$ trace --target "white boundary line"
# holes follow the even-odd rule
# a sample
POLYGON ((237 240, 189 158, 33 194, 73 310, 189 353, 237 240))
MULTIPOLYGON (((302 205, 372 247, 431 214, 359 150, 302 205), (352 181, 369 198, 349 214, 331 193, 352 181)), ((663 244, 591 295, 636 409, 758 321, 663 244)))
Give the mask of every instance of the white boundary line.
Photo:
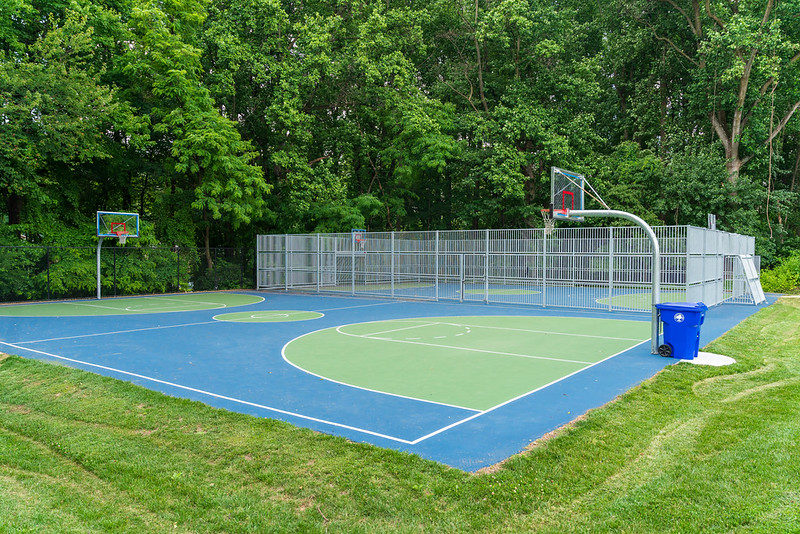
MULTIPOLYGON (((641 338, 628 338, 596 335, 571 333, 540 330, 481 325, 465 324, 451 322, 431 321, 418 321, 426 323, 415 326, 420 327, 436 325, 445 325, 469 328, 479 328, 545 334, 561 336, 580 337, 610 340, 632 341, 641 342, 641 338)), ((403 330, 416 328, 410 325, 409 327, 386 331, 359 335, 366 337, 403 330)), ((410 322, 413 320, 407 319, 397 319, 396 321, 410 322)), ((506 316, 485 316, 488 317, 508 317, 506 316)), ((351 335, 344 332, 340 332, 346 335, 351 335)))
MULTIPOLYGON (((183 309, 176 310, 172 309, 161 308, 162 311, 153 308, 141 311, 131 310, 130 307, 124 308, 94 304, 90 301, 54 301, 52 302, 32 303, 7 305, 8 307, 25 306, 43 306, 53 304, 71 305, 98 308, 112 310, 120 312, 115 314, 77 315, 6 315, 1 312, 4 306, 0 306, 0 317, 36 318, 53 317, 92 317, 118 315, 139 315, 165 313, 175 313, 201 311, 219 309, 228 307, 227 304, 214 303, 215 308, 204 308, 187 310, 183 309)), ((167 300, 168 297, 157 296, 152 296, 114 297, 106 299, 109 302, 118 301, 127 301, 143 299, 162 299, 167 300)), ((261 299, 250 303, 242 304, 237 304, 230 307, 236 307, 254 305, 266 301, 265 297, 248 293, 232 293, 218 292, 218 294, 230 294, 248 296, 261 299)), ((199 302, 190 300, 190 304, 199 302)), ((173 302, 181 300, 172 298, 173 302)))
POLYGON ((360 386, 346 382, 336 380, 328 377, 308 370, 292 362, 286 357, 285 350, 288 345, 295 341, 304 337, 334 327, 329 327, 304 334, 289 341, 282 347, 281 352, 282 359, 288 364, 306 374, 317 377, 326 381, 378 394, 411 400, 424 403, 459 409, 472 412, 479 412, 479 410, 473 408, 413 397, 360 386))
POLYGON ((126 311, 126 309, 112 306, 105 306, 97 304, 91 304, 87 302, 65 302, 64 305, 69 305, 87 307, 97 308, 122 312, 126 311))
POLYGON ((585 366, 546 384, 512 398, 485 410, 477 411, 473 408, 465 407, 387 392, 364 387, 332 379, 307 370, 289 361, 286 356, 285 349, 291 342, 311 334, 328 329, 322 329, 301 335, 286 343, 281 351, 282 358, 290 365, 307 374, 318 377, 327 381, 362 390, 385 395, 413 400, 425 403, 434 404, 470 411, 476 411, 472 415, 431 432, 412 441, 396 439, 410 445, 415 445, 439 434, 491 412, 527 396, 542 390, 606 361, 651 340, 643 340, 603 359, 585 366))
POLYGON ((357 335, 359 337, 364 337, 368 338, 374 336, 391 333, 418 328, 422 328, 439 324, 443 324, 445 323, 427 322, 423 322, 423 324, 417 324, 405 327, 388 330, 366 334, 357 335))
POLYGON ((335 328, 338 333, 352 337, 375 340, 424 346, 457 350, 468 352, 474 352, 507 356, 553 361, 567 363, 573 363, 590 365, 594 362, 542 356, 538 356, 487 350, 465 347, 436 344, 407 340, 398 340, 389 338, 373 337, 369 337, 366 335, 361 335, 351 334, 341 331, 342 326, 349 326, 343 325, 335 328))
POLYGON ((403 301, 390 301, 388 302, 384 302, 369 304, 331 308, 316 310, 315 311, 321 312, 330 311, 334 311, 359 308, 377 306, 383 306, 393 304, 399 304, 403 301))
POLYGON ((154 297, 135 297, 136 300, 155 299, 159 302, 163 301, 177 303, 170 305, 162 305, 154 307, 137 307, 135 303, 127 307, 121 308, 110 306, 104 306, 96 304, 91 304, 87 302, 76 302, 68 303, 76 306, 91 307, 114 310, 122 312, 128 312, 136 314, 147 313, 167 313, 173 311, 177 308, 191 307, 194 309, 181 309, 176 311, 199 311, 227 308, 227 304, 216 303, 212 303, 190 300, 187 302, 183 302, 179 299, 154 297), (212 306, 210 309, 206 306, 212 306))
POLYGON ((146 299, 151 299, 184 303, 184 300, 188 300, 191 304, 206 305, 211 305, 219 307, 228 307, 228 305, 223 303, 215 303, 202 301, 191 298, 196 295, 192 293, 185 293, 185 299, 181 298, 175 298, 168 296, 146 296, 141 298, 146 299))
POLYGON ((428 439, 434 436, 481 416, 496 410, 520 399, 544 389, 606 361, 616 356, 650 341, 648 339, 627 348, 590 365, 577 370, 571 373, 525 393, 519 395, 502 403, 449 425, 419 438, 412 443, 412 445, 428 439))
POLYGON ((198 393, 219 399, 233 402, 303 419, 363 433, 411 445, 415 444, 415 442, 369 430, 306 415, 223 395, 143 375, 110 367, 70 358, 38 350, 23 347, 10 343, 0 341, 0 344, 15 348, 70 362, 105 370, 177 388, 198 393))
POLYGON ((25 341, 16 341, 15 344, 24 344, 65 340, 72 339, 76 339, 93 337, 111 335, 117 335, 121 334, 146 331, 164 329, 192 326, 214 324, 218 323, 218 321, 203 321, 205 322, 190 323, 150 327, 116 331, 85 334, 46 339, 42 339, 25 341))
MULTIPOLYGON (((375 393, 413 400, 425 403, 444 406, 481 413, 485 413, 473 408, 423 399, 374 389, 332 379, 328 377, 308 370, 290 361, 286 356, 285 349, 294 341, 315 333, 334 328, 339 333, 353 337, 383 341, 391 341, 436 347, 486 353, 555 361, 567 363, 575 363, 585 365, 586 367, 565 376, 571 376, 576 372, 585 369, 650 340, 644 340, 624 338, 607 338, 631 341, 639 342, 615 354, 597 362, 591 362, 516 354, 442 345, 430 344, 419 342, 394 340, 387 338, 376 338, 342 332, 340 328, 357 324, 366 324, 393 321, 412 321, 416 320, 425 324, 415 325, 403 329, 428 326, 435 324, 454 324, 452 323, 438 323, 426 321, 424 316, 419 318, 394 319, 353 323, 308 332, 287 342, 281 350, 282 359, 290 365, 307 374, 338 384, 375 393)), ((488 412, 495 408, 489 408, 488 412)), ((391 331, 381 332, 386 333, 391 331)))
MULTIPOLYGON (((133 305, 122 308, 121 307, 105 306, 97 304, 93 304, 86 302, 76 302, 64 303, 76 306, 98 308, 118 311, 122 312, 141 313, 159 313, 163 310, 171 310, 178 308, 189 306, 196 309, 183 310, 178 311, 197 311, 197 307, 210 305, 210 303, 206 304, 193 301, 188 303, 173 304, 168 306, 163 305, 156 307, 151 307, 144 309, 138 309, 133 305)), ((200 310, 205 309, 218 309, 226 307, 228 305, 213 304, 213 308, 199 308, 200 310)), ((164 299, 170 302, 177 302, 173 299, 164 299)), ((143 298, 153 298, 151 297, 140 297, 143 298)))
POLYGON ((474 328, 480 328, 512 331, 525 332, 546 334, 559 336, 580 337, 610 340, 633 341, 639 342, 643 340, 639 338, 628 338, 608 336, 569 333, 530 329, 524 329, 505 327, 478 325, 441 322, 440 322, 435 324, 441 324, 474 328))

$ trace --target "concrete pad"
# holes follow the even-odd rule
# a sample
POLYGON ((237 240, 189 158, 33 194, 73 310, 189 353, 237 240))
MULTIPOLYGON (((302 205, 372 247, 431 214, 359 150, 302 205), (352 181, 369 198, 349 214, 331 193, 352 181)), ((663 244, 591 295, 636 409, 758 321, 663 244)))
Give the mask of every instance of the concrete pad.
POLYGON ((693 359, 679 360, 675 363, 684 362, 691 363, 697 365, 724 366, 736 363, 736 360, 730 357, 712 353, 699 351, 697 357, 693 359))

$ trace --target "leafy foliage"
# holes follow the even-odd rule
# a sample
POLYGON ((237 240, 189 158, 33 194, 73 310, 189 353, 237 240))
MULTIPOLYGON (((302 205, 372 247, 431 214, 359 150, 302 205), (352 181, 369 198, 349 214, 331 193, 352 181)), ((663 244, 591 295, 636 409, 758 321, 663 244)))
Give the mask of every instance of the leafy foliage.
POLYGON ((762 285, 765 291, 778 293, 795 292, 800 288, 800 253, 795 252, 781 261, 777 266, 769 270, 765 270, 761 272, 761 279, 762 285))
POLYGON ((558 166, 586 173, 611 207, 635 212, 654 224, 704 224, 708 213, 716 213, 721 229, 754 234, 769 266, 800 246, 800 30, 797 1, 733 4, 674 1, 618 0, 602 5, 569 0, 555 4, 538 0, 398 2, 391 1, 282 3, 276 0, 74 0, 9 0, 1 8, 0 31, 0 199, 5 210, 0 229, 10 244, 42 242, 41 226, 54 218, 71 229, 86 227, 97 210, 136 211, 155 224, 153 238, 167 246, 204 246, 207 269, 214 245, 250 246, 257 232, 346 231, 355 226, 383 230, 532 226, 548 198, 549 167, 558 166))

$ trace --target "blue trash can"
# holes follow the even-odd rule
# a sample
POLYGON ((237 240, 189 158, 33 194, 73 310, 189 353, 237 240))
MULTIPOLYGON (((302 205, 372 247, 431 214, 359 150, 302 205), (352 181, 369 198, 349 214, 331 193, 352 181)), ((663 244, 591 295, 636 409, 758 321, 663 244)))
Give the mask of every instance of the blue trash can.
POLYGON ((699 349, 700 333, 700 326, 703 324, 707 307, 704 303, 684 302, 680 303, 668 303, 656 304, 663 326, 663 337, 664 343, 658 347, 658 353, 662 356, 683 359, 693 359, 697 357, 699 349))

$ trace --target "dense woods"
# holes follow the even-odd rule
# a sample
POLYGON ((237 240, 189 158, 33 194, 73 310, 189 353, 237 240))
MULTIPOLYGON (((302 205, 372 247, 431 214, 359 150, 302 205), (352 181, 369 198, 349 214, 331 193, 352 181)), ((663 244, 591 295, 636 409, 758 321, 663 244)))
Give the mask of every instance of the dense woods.
POLYGON ((652 223, 705 225, 707 213, 716 213, 719 228, 757 236, 758 251, 769 266, 800 247, 800 0, 630 0, 545 2, 540 0, 159 0, 4 0, 0 6, 0 243, 91 244, 96 210, 141 212, 149 242, 170 246, 252 246, 256 233, 326 231, 525 227, 542 225, 539 212, 549 197, 549 168, 554 165, 585 173, 612 208, 632 211, 652 223))

